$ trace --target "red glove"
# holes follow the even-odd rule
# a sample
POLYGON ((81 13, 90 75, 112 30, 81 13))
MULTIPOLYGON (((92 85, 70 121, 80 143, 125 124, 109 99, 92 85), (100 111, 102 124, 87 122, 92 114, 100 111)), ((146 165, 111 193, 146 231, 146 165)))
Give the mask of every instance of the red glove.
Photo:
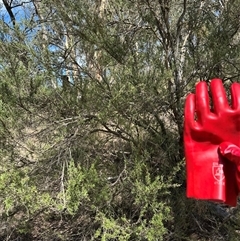
POLYGON ((230 108, 221 79, 213 79, 210 84, 211 95, 212 95, 213 108, 210 108, 208 89, 206 82, 199 82, 196 86, 196 92, 187 96, 185 107, 184 140, 185 151, 187 171, 187 197, 193 198, 210 200, 224 202, 229 205, 235 206, 238 194, 237 182, 234 174, 236 173, 236 165, 232 162, 226 160, 219 152, 218 147, 223 142, 230 142, 240 147, 240 84, 236 83, 232 84, 231 89, 232 103, 230 108))

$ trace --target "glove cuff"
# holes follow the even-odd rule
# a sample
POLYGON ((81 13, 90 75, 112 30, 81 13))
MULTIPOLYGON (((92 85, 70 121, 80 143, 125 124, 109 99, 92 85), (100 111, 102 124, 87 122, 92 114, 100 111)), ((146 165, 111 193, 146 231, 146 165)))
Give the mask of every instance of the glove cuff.
POLYGON ((229 142, 222 142, 219 146, 219 150, 221 154, 222 155, 230 161, 234 162, 237 166, 238 171, 240 171, 240 148, 234 144, 233 144, 229 142))

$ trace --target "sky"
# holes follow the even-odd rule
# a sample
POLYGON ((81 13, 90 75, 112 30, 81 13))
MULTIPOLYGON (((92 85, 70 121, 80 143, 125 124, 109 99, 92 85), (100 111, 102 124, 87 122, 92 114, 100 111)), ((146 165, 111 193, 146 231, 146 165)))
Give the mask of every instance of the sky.
MULTIPOLYGON (((27 12, 28 12, 27 9, 29 8, 26 8, 28 5, 28 4, 26 0, 24 6, 20 6, 12 9, 13 12, 17 21, 20 20, 20 19, 25 17, 27 12), (25 6, 25 9, 24 7, 25 6)), ((9 15, 6 10, 3 4, 3 2, 4 1, 0 0, 0 19, 6 22, 10 22, 11 21, 9 15)), ((19 1, 20 3, 24 1, 19 1)), ((31 4, 30 2, 29 4, 31 4)))

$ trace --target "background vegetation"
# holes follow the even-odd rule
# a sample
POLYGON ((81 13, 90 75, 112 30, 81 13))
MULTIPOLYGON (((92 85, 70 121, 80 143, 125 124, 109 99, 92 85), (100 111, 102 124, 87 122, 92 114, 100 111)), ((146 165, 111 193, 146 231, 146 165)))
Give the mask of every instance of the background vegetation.
POLYGON ((240 81, 240 31, 239 0, 180 0, 94 0, 31 0, 27 1, 3 0, 1 4, 0 37, 0 232, 0 240, 60 240, 139 241, 230 240, 239 240, 240 211, 238 207, 230 208, 225 205, 186 199, 185 194, 186 185, 182 135, 183 131, 183 107, 186 94, 194 90, 195 83, 200 80, 207 81, 214 77, 222 78, 227 88, 234 81, 240 81))

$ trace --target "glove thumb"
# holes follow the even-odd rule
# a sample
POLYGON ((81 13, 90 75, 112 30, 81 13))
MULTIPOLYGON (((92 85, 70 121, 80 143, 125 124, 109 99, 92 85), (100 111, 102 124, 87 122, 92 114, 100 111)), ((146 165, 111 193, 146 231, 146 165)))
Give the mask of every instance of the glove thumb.
POLYGON ((237 146, 229 142, 222 142, 219 146, 219 150, 221 154, 222 155, 229 160, 233 162, 237 165, 238 171, 240 171, 240 148, 237 146))

